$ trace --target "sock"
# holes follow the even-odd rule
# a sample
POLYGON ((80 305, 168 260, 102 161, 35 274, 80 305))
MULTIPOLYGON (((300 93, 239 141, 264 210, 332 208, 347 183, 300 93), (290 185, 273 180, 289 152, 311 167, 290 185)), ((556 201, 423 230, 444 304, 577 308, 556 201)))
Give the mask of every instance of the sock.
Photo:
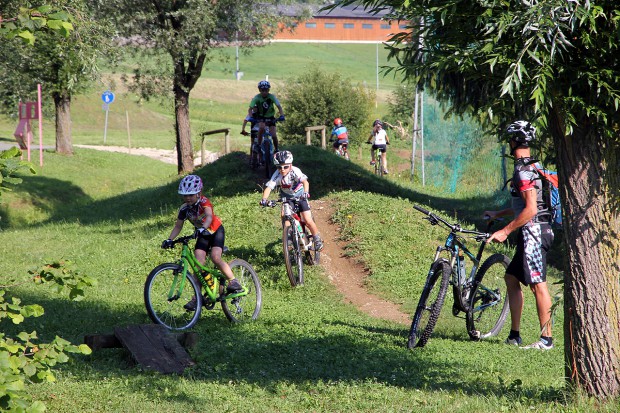
POLYGON ((552 337, 542 336, 541 337, 541 341, 547 345, 550 346, 553 344, 553 340, 552 337))
POLYGON ((515 339, 520 337, 520 332, 511 329, 508 338, 511 339, 515 339))

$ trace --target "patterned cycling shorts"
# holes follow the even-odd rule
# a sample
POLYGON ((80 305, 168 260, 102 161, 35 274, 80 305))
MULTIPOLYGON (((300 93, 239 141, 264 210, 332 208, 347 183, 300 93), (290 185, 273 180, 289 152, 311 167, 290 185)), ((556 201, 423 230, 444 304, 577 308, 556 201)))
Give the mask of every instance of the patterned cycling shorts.
POLYGON ((550 225, 545 223, 535 223, 526 225, 519 229, 516 252, 505 273, 515 276, 522 284, 526 285, 537 284, 546 281, 547 253, 554 240, 554 235, 550 225))

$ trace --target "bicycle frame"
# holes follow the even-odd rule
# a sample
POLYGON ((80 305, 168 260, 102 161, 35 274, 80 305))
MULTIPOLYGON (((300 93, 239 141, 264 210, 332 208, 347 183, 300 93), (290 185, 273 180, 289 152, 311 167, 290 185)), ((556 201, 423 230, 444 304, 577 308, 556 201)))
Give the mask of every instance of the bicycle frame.
POLYGON ((178 241, 183 243, 179 264, 182 268, 181 278, 175 275, 168 297, 170 301, 181 295, 185 286, 186 280, 188 276, 188 269, 191 268, 193 274, 199 281, 208 297, 215 302, 234 298, 247 295, 249 293, 244 286, 243 291, 232 294, 219 294, 220 285, 226 280, 226 276, 218 269, 201 264, 196 258, 189 247, 188 242, 195 237, 192 235, 184 237, 178 239, 178 241), (211 274, 213 278, 213 285, 210 286, 205 278, 200 275, 204 272, 211 274))

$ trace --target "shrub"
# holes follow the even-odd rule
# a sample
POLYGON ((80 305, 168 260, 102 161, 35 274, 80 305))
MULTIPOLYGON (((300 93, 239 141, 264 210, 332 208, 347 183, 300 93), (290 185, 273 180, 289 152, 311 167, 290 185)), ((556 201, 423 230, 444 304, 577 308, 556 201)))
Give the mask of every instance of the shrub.
POLYGON ((361 85, 353 85, 349 79, 344 79, 337 73, 326 73, 317 68, 313 68, 295 79, 289 80, 282 94, 282 102, 287 118, 279 127, 283 141, 294 143, 305 143, 305 127, 326 125, 328 140, 333 126, 333 120, 337 117, 341 118, 349 131, 350 140, 355 143, 359 143, 366 139, 370 130, 371 118, 370 120, 371 111, 374 100, 374 91, 367 90, 361 85))

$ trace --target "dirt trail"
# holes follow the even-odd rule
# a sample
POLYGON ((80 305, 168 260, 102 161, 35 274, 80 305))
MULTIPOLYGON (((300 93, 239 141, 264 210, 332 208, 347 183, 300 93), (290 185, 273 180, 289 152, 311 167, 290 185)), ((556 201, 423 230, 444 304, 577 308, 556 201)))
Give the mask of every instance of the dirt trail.
MULTIPOLYGON (((312 205, 313 215, 318 224, 325 243, 324 249, 321 253, 321 264, 330 280, 347 301, 353 304, 361 311, 373 317, 394 321, 406 325, 410 324, 410 316, 401 312, 396 305, 367 292, 364 286, 364 281, 367 276, 367 272, 363 266, 344 256, 344 243, 338 240, 339 230, 335 224, 330 221, 334 211, 334 207, 330 202, 323 200, 313 200, 312 205)), ((74 145, 78 147, 127 153, 134 155, 147 156, 168 163, 177 164, 176 150, 164 150, 148 148, 133 148, 105 146, 74 145)), ((210 153, 208 163, 217 159, 218 154, 210 153)), ((196 154, 197 166, 200 162, 200 154, 196 154)))
POLYGON ((408 325, 411 321, 409 315, 402 313, 396 305, 367 292, 364 286, 364 281, 367 276, 367 272, 363 266, 344 256, 343 242, 337 240, 340 234, 336 225, 332 223, 330 219, 334 211, 333 207, 328 201, 316 200, 311 202, 313 215, 318 225, 325 243, 324 249, 321 253, 321 264, 324 268, 330 280, 345 299, 370 316, 393 321, 408 325))

